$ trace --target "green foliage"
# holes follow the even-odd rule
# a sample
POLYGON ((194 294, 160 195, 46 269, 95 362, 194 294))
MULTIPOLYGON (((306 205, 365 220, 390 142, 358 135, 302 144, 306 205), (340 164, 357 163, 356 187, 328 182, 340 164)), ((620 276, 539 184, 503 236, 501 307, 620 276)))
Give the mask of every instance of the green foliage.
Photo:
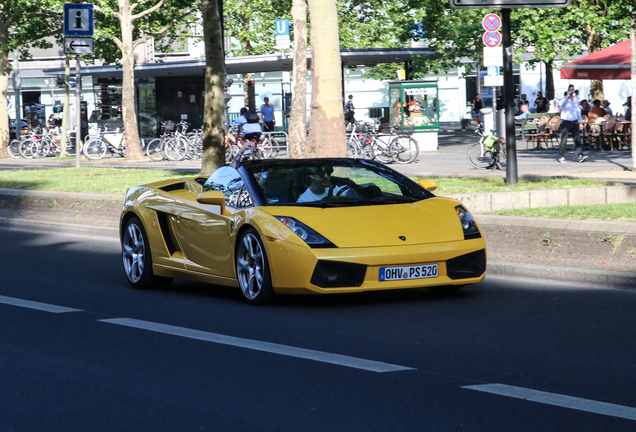
MULTIPOLYGON (((164 4, 157 10, 134 21, 133 40, 138 41, 147 36, 156 35, 155 42, 155 52, 169 52, 173 51, 172 44, 177 40, 183 40, 194 33, 194 25, 197 19, 196 7, 198 3, 194 0, 165 0, 164 4)), ((122 39, 122 32, 121 23, 117 16, 120 11, 119 0, 94 0, 93 3, 96 7, 95 14, 95 58, 103 60, 106 64, 121 64, 122 53, 115 41, 122 39)), ((134 3, 135 8, 131 10, 131 14, 140 14, 157 4, 160 0, 134 3)))
MULTIPOLYGON (((531 64, 538 62, 550 63, 557 59, 568 61, 588 47, 588 37, 590 33, 598 35, 599 47, 603 48, 626 39, 629 33, 629 18, 636 5, 633 0, 573 0, 568 8, 541 8, 513 9, 511 15, 511 33, 513 41, 513 53, 516 62, 533 47, 529 60, 531 64)), ((483 18, 488 12, 501 13, 498 9, 451 9, 448 0, 403 0, 400 4, 402 18, 394 21, 395 25, 380 21, 374 30, 367 29, 367 33, 381 36, 383 43, 388 38, 397 37, 398 41, 393 46, 403 46, 413 37, 408 31, 408 24, 423 23, 426 44, 436 55, 416 58, 412 63, 416 78, 429 73, 441 73, 460 66, 472 67, 470 63, 466 64, 466 58, 474 62, 480 57, 483 48, 482 37, 484 31, 481 24, 483 18)), ((395 78, 395 71, 402 65, 382 65, 375 68, 374 78, 395 78)), ((358 3, 372 4, 376 2, 348 2, 354 10, 358 3)), ((350 43, 358 43, 354 37, 350 43)))
POLYGON ((224 2, 224 24, 225 36, 231 38, 231 45, 227 51, 226 55, 237 56, 267 54, 275 51, 275 19, 290 19, 290 27, 293 27, 291 21, 291 13, 292 0, 236 0, 224 2))
POLYGON ((12 0, 0 2, 0 52, 7 53, 19 48, 22 57, 26 58, 30 57, 29 48, 34 47, 46 48, 52 46, 44 37, 60 35, 62 28, 63 0, 12 0))
MULTIPOLYGON (((598 220, 607 220, 629 222, 636 222, 636 203, 625 203, 622 204, 584 205, 547 207, 522 209, 515 209, 503 210, 492 213, 495 214, 513 216, 536 217, 543 217, 563 219, 598 220)), ((614 238, 614 242, 619 241, 614 238)))

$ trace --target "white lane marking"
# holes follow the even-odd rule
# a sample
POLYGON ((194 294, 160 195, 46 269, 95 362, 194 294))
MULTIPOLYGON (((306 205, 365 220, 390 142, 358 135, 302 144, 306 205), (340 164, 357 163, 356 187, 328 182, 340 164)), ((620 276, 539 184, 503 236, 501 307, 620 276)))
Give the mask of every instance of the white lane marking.
POLYGON ((0 303, 21 307, 56 313, 79 312, 83 311, 79 309, 76 309, 60 306, 37 302, 15 298, 10 297, 0 296, 0 303))
POLYGON ((632 420, 636 420, 636 408, 575 397, 512 386, 501 384, 486 384, 482 385, 464 386, 463 388, 526 400, 551 405, 589 412, 604 415, 632 420))
POLYGON ((294 347, 285 345, 229 336, 186 328, 127 318, 105 319, 99 321, 172 335, 255 350, 311 360, 380 373, 413 370, 413 368, 396 365, 336 354, 294 347))

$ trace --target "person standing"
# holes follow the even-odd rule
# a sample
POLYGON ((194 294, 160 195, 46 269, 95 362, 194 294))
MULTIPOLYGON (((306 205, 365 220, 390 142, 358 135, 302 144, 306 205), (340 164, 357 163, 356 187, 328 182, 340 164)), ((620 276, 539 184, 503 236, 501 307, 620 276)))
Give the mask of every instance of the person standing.
POLYGON ((537 97, 535 101, 536 111, 538 113, 545 113, 548 109, 548 100, 544 97, 543 96, 541 91, 537 91, 537 97))
POLYGON ((264 103, 265 104, 261 105, 260 112, 263 117, 264 129, 265 132, 274 132, 275 126, 274 109, 273 105, 269 105, 269 99, 266 95, 263 99, 264 103))
POLYGON ((344 106, 344 110, 345 126, 349 124, 355 125, 355 109, 352 101, 353 99, 353 95, 349 95, 348 97, 348 101, 346 102, 344 106))
POLYGON ((478 128, 483 121, 483 112, 482 114, 481 110, 483 107, 483 102, 479 93, 477 93, 474 100, 473 99, 472 108, 472 113, 476 123, 476 125, 478 128))
POLYGON ((569 134, 571 134, 573 139, 579 162, 583 162, 587 160, 588 156, 584 155, 580 139, 580 129, 579 125, 582 121, 579 105, 580 105, 579 98, 575 94, 575 90, 574 85, 570 84, 568 88, 568 95, 560 102, 561 110, 561 130, 559 152, 559 157, 558 161, 561 163, 566 163, 565 158, 566 143, 569 134))

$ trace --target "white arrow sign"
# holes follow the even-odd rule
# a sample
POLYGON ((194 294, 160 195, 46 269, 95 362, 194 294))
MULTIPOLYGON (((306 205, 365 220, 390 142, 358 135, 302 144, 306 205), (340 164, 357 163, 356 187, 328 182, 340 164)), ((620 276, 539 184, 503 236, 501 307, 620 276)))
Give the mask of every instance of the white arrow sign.
POLYGON ((91 55, 94 51, 94 47, 93 38, 79 37, 65 37, 64 44, 64 54, 74 54, 91 55))

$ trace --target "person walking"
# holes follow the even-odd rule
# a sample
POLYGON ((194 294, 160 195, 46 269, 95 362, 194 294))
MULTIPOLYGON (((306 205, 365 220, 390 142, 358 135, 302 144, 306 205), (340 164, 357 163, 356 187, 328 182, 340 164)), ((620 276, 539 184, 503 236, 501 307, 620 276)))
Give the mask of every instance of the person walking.
POLYGON ((577 95, 576 97, 574 85, 570 84, 568 88, 568 95, 560 102, 561 110, 561 130, 559 150, 559 157, 558 161, 561 163, 566 163, 565 158, 566 144, 568 135, 572 135, 576 151, 578 155, 578 161, 582 163, 589 158, 583 154, 583 149, 580 138, 580 128, 579 126, 582 122, 581 113, 579 107, 580 103, 577 95))
POLYGON ((269 105, 269 99, 266 95, 263 99, 264 103, 265 104, 261 105, 260 112, 263 117, 264 129, 265 132, 274 132, 275 126, 274 109, 273 105, 269 105))

